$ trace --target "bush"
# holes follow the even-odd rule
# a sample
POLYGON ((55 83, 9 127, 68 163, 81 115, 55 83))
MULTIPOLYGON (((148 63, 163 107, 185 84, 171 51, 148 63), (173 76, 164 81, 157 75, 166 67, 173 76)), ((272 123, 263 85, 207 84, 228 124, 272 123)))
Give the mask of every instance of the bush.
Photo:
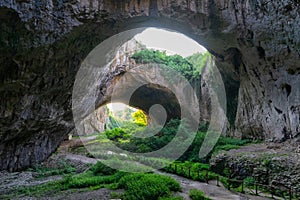
POLYGON ((142 126, 142 127, 147 125, 147 118, 145 114, 142 110, 138 110, 132 114, 132 118, 134 119, 134 123, 140 126, 142 126))
POLYGON ((106 165, 101 162, 98 161, 95 165, 92 166, 91 170, 94 174, 95 175, 111 175, 116 173, 116 170, 111 168, 110 167, 106 165))
POLYGON ((255 179, 252 177, 248 177, 244 179, 244 181, 245 187, 253 187, 255 183, 255 179))
POLYGON ((160 175, 156 174, 134 174, 130 175, 127 175, 120 179, 119 184, 119 188, 121 188, 125 189, 125 193, 123 194, 122 199, 126 200, 130 200, 134 199, 139 200, 146 200, 151 199, 156 200, 160 198, 161 197, 171 197, 171 191, 172 191, 176 192, 181 190, 179 183, 170 177, 160 175))
POLYGON ((57 175, 61 175, 72 174, 76 172, 77 171, 75 167, 64 162, 58 163, 59 166, 56 168, 49 168, 42 165, 38 165, 31 168, 30 167, 29 171, 37 172, 34 175, 34 176, 39 178, 51 176, 57 175))
POLYGON ((105 184, 112 184, 117 182, 127 173, 122 172, 118 172, 113 175, 107 176, 95 176, 91 173, 86 173, 80 174, 76 176, 72 177, 68 177, 63 180, 62 184, 66 186, 64 187, 71 188, 84 188, 94 186, 99 186, 105 184))
POLYGON ((193 200, 210 200, 210 198, 206 197, 204 192, 201 191, 196 189, 191 189, 189 192, 189 197, 193 200))
POLYGON ((207 180, 212 180, 216 179, 217 175, 214 173, 209 171, 209 166, 208 164, 198 163, 187 162, 183 163, 176 161, 176 162, 164 168, 164 170, 170 173, 174 173, 179 175, 185 177, 198 181, 205 182, 206 180, 207 177, 209 179, 207 180), (176 166, 176 172, 175 169, 175 164, 176 166), (189 172, 189 167, 190 169, 190 175, 189 172), (208 177, 205 176, 209 175, 208 176, 208 177))
POLYGON ((239 140, 241 139, 227 137, 221 136, 212 151, 205 157, 200 159, 199 156, 199 151, 205 138, 206 134, 207 133, 203 132, 198 131, 194 140, 192 144, 185 153, 181 156, 179 160, 181 161, 185 161, 187 160, 195 162, 199 162, 208 163, 212 155, 214 155, 220 151, 220 150, 224 150, 226 151, 239 148, 241 146, 251 143, 251 140, 239 140))
POLYGON ((172 197, 161 197, 157 200, 184 200, 184 198, 180 196, 176 196, 172 197))
POLYGON ((205 65, 207 60, 208 54, 205 58, 205 56, 199 56, 199 58, 197 61, 193 60, 192 64, 188 59, 186 59, 179 55, 172 55, 170 56, 166 55, 166 52, 161 52, 157 50, 153 50, 146 49, 137 52, 131 57, 138 63, 156 63, 165 65, 170 68, 178 72, 188 80, 199 76, 200 72, 205 65), (200 64, 202 66, 194 66, 194 63, 200 64), (199 62, 202 61, 203 59, 203 62, 199 62))
POLYGON ((107 138, 111 140, 123 139, 127 139, 129 137, 128 133, 127 133, 121 128, 113 128, 115 129, 107 130, 103 133, 106 134, 107 138))

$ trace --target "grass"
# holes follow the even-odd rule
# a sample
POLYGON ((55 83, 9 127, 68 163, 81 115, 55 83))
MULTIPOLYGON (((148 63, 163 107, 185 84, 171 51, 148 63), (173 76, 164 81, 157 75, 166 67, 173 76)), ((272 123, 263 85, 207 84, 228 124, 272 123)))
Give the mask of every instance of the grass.
POLYGON ((218 140, 212 151, 205 157, 203 158, 199 158, 199 154, 200 148, 202 145, 206 136, 206 132, 204 132, 198 131, 194 140, 192 144, 185 153, 181 156, 179 160, 184 162, 185 161, 189 161, 205 163, 209 163, 209 161, 213 155, 216 155, 219 151, 223 150, 228 151, 232 149, 236 149, 242 146, 252 143, 252 141, 250 140, 242 140, 235 138, 221 136, 218 140))
POLYGON ((32 172, 36 172, 35 177, 40 178, 41 178, 58 175, 62 175, 73 174, 77 171, 75 167, 72 165, 70 165, 65 162, 62 162, 58 163, 58 165, 59 167, 54 168, 46 167, 42 165, 37 165, 32 168, 27 169, 32 172))
POLYGON ((209 180, 215 180, 218 175, 214 173, 209 171, 209 166, 210 165, 201 163, 185 162, 183 163, 178 161, 164 168, 163 170, 167 172, 172 173, 185 177, 198 181, 203 182, 207 181, 206 180, 207 177, 208 179, 209 180))
POLYGON ((180 191, 180 186, 178 182, 169 177, 155 174, 130 174, 119 172, 113 175, 105 176, 95 176, 90 172, 82 174, 73 177, 67 177, 63 180, 37 186, 33 187, 28 187, 20 189, 16 194, 24 194, 27 196, 36 196, 38 197, 44 195, 51 194, 70 189, 77 189, 86 188, 90 190, 93 190, 101 188, 118 189, 125 189, 125 193, 122 195, 122 199, 126 200, 137 199, 154 199, 152 200, 158 199, 161 197, 172 197, 172 192, 180 191))
MULTIPOLYGON (((123 189, 125 190, 124 194, 111 194, 114 196, 118 196, 125 200, 138 199, 136 200, 150 199, 150 198, 154 200, 163 197, 174 199, 178 199, 177 197, 173 197, 173 192, 180 191, 181 189, 179 183, 170 177, 151 173, 137 173, 133 174, 115 170, 99 162, 93 166, 86 172, 75 175, 70 174, 65 176, 62 180, 54 181, 47 183, 29 187, 29 186, 20 187, 15 190, 12 198, 20 196, 33 196, 38 197, 45 196, 49 196, 68 190, 79 190, 77 189, 96 190, 102 188, 107 188, 112 190, 117 189, 123 189)), ((0 198, 7 197, 9 196, 0 195, 0 198)))
POLYGON ((205 193, 204 192, 197 189, 191 189, 189 192, 189 197, 193 200, 210 200, 210 198, 206 197, 205 193))
POLYGON ((131 174, 120 179, 119 184, 119 188, 121 188, 125 189, 125 193, 122 195, 122 199, 126 200, 130 200, 134 199, 143 200, 154 199, 152 200, 158 199, 162 197, 172 197, 172 192, 180 191, 181 189, 179 183, 170 177, 156 174, 131 174))
POLYGON ((116 188, 115 185, 120 178, 126 175, 126 173, 120 172, 117 173, 112 175, 106 176, 95 176, 92 171, 89 171, 84 173, 72 176, 73 175, 69 175, 65 177, 61 180, 51 182, 30 187, 21 187, 16 189, 15 194, 17 196, 21 195, 32 196, 40 197, 41 196, 46 196, 61 192, 66 190, 73 189, 79 189, 84 188, 92 190, 102 188, 116 188))
POLYGON ((170 197, 161 197, 157 200, 184 200, 184 198, 180 196, 174 196, 170 197))

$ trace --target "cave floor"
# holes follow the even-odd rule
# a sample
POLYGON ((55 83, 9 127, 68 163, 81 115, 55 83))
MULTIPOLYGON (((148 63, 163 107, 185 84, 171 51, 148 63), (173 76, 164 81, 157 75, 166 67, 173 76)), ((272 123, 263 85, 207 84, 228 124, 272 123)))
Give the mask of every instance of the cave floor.
MULTIPOLYGON (((75 139, 63 142, 59 149, 47 160, 42 164, 44 167, 55 168, 58 163, 63 162, 74 165, 78 173, 83 172, 88 169, 91 165, 96 163, 98 159, 90 158, 84 155, 87 153, 82 149, 82 142, 78 139, 75 139)), ((212 181, 208 184, 190 180, 186 178, 165 172, 158 171, 154 172, 172 177, 179 182, 183 191, 177 194, 181 196, 185 199, 189 199, 188 194, 189 190, 194 188, 199 189, 205 192, 207 196, 214 200, 239 200, 237 199, 246 200, 258 200, 271 199, 269 198, 242 194, 229 191, 222 186, 217 188, 215 181, 212 181)), ((42 178, 36 177, 36 172, 26 170, 26 171, 11 173, 4 171, 0 172, 0 194, 7 194, 8 196, 13 194, 15 189, 19 187, 29 186, 33 186, 53 181, 62 179, 63 175, 50 176, 42 178)), ((100 196, 102 200, 111 199, 110 196, 111 192, 123 193, 121 190, 113 191, 103 188, 92 191, 85 189, 68 190, 55 194, 45 194, 39 197, 34 197, 22 195, 12 199, 32 200, 39 199, 80 199, 84 200, 99 199, 100 196)), ((246 151, 264 152, 269 149, 268 145, 262 144, 253 144, 255 145, 246 146, 234 151, 240 153, 246 151)), ((89 140, 93 140, 95 138, 89 138, 89 140)))

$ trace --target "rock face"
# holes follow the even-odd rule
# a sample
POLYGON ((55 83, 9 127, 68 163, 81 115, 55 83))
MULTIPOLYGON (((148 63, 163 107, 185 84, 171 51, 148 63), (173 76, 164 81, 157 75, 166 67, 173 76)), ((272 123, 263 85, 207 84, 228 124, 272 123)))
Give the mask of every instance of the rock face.
MULTIPOLYGON (((254 0, 236 1, 192 0, 188 1, 154 0, 114 1, 105 0, 75 1, 48 1, 42 2, 35 0, 26 1, 4 0, 0 2, 0 61, 1 65, 0 84, 0 127, 0 169, 16 170, 28 166, 47 158, 56 149, 66 134, 74 128, 71 111, 71 93, 76 73, 83 59, 94 47, 108 37, 130 28, 150 26, 169 28, 186 34, 199 42, 215 55, 218 67, 225 79, 235 81, 239 87, 237 99, 237 110, 233 126, 233 135, 245 138, 258 138, 266 140, 283 141, 297 136, 300 132, 300 70, 299 66, 300 48, 300 8, 299 1, 293 0, 276 1, 254 0)), ((231 92, 232 87, 227 87, 227 94, 236 94, 231 92)), ((231 85, 229 81, 225 85, 231 85)))
POLYGON ((101 108, 97 109, 83 120, 81 124, 82 127, 79 129, 83 131, 81 132, 76 131, 76 135, 87 135, 102 132, 104 132, 108 117, 108 115, 107 111, 105 107, 99 107, 101 108))
POLYGON ((277 143, 269 143, 268 145, 262 144, 257 144, 246 146, 236 150, 222 151, 212 158, 210 162, 212 170, 220 174, 224 174, 224 169, 228 169, 231 178, 235 178, 243 180, 248 177, 252 177, 259 183, 267 186, 271 186, 282 191, 288 191, 291 187, 292 191, 297 191, 299 194, 300 188, 300 178, 299 174, 300 170, 299 164, 300 160, 299 143, 299 139, 294 141, 286 141, 284 145, 280 145, 277 143))

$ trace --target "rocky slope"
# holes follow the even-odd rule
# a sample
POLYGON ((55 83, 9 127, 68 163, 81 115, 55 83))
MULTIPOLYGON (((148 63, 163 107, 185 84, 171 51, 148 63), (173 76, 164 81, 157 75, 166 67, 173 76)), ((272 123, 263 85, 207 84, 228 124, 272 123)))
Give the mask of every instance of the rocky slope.
POLYGON ((220 152, 211 159, 211 169, 220 174, 224 174, 224 170, 228 169, 231 178, 235 178, 243 180, 248 177, 252 177, 259 183, 267 186, 271 186, 278 190, 287 192, 291 188, 294 194, 295 190, 299 195, 300 189, 300 178, 299 174, 300 170, 299 166, 300 158, 299 139, 294 141, 287 141, 283 144, 274 143, 264 144, 256 144, 245 146, 240 149, 220 152))
MULTIPOLYGON (((2 0, 0 4, 0 61, 1 65, 0 86, 1 103, 0 108, 0 163, 1 169, 15 170, 31 165, 48 157, 58 146, 66 134, 74 128, 71 111, 71 93, 76 73, 83 59, 94 47, 105 39, 119 32, 136 27, 154 26, 169 28, 186 34, 202 44, 215 55, 218 67, 227 81, 226 85, 230 85, 230 80, 238 82, 239 87, 237 113, 235 118, 234 131, 235 136, 277 141, 282 141, 299 136, 300 130, 300 70, 299 66, 300 32, 300 8, 299 1, 293 0, 276 1, 256 0, 239 1, 235 0, 222 1, 206 0, 173 1, 169 0, 97 1, 51 1, 42 2, 35 0, 2 0)), ((231 87, 227 87, 227 93, 231 94, 231 87)))

